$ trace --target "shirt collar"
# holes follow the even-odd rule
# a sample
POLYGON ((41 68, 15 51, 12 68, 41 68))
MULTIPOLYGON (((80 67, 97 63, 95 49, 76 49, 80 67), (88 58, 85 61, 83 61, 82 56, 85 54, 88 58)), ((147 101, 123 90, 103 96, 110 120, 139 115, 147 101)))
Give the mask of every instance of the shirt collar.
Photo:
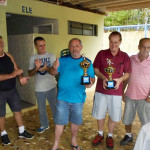
MULTIPOLYGON (((135 58, 139 63, 140 61, 138 56, 140 54, 138 53, 135 55, 135 58)), ((147 59, 143 60, 146 61, 150 61, 150 54, 147 59)))
MULTIPOLYGON (((120 56, 121 52, 120 47, 118 51, 118 53, 113 57, 117 56, 120 56)), ((108 49, 108 52, 113 56, 110 49, 108 49)))

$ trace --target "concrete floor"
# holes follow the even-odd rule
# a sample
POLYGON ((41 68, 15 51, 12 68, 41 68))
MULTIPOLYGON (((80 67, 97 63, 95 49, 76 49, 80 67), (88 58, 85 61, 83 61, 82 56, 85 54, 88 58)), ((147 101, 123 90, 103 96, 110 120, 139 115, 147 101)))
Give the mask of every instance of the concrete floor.
MULTIPOLYGON (((50 122, 50 129, 46 130, 43 134, 39 134, 36 132, 39 126, 38 110, 34 109, 24 113, 23 114, 24 125, 25 125, 27 130, 34 134, 34 139, 29 140, 19 139, 18 136, 18 130, 15 122, 13 117, 10 117, 6 119, 6 129, 10 138, 11 142, 11 145, 7 146, 2 146, 0 143, 0 150, 50 150, 54 140, 54 125, 53 121, 49 107, 47 107, 48 111, 48 114, 50 122)), ((80 128, 78 136, 78 143, 82 148, 84 150, 107 150, 105 141, 105 139, 103 144, 93 147, 91 143, 93 139, 97 133, 97 123, 96 121, 91 115, 93 103, 93 98, 94 92, 89 92, 87 96, 86 102, 84 106, 83 117, 83 125, 80 126, 80 128)), ((115 129, 114 134, 114 139, 115 143, 114 148, 113 150, 133 150, 133 149, 137 135, 141 127, 140 124, 138 117, 137 116, 133 124, 133 131, 134 141, 127 146, 120 146, 119 144, 120 140, 124 137, 125 131, 124 126, 121 121, 118 124, 115 129)), ((67 126, 66 126, 64 131, 62 137, 61 136, 60 150, 71 150, 70 143, 70 125, 69 125, 67 126)), ((106 138, 108 131, 107 123, 108 121, 108 117, 107 117, 104 129, 104 135, 106 138)), ((122 107, 124 107, 124 104, 122 104, 122 107)))

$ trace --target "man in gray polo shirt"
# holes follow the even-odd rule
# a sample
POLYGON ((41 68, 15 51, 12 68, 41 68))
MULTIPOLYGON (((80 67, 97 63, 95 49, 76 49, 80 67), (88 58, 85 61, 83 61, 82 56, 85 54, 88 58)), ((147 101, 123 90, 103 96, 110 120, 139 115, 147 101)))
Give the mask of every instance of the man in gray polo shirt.
POLYGON ((45 131, 45 130, 49 128, 49 122, 46 111, 46 97, 48 101, 49 102, 53 117, 54 117, 55 113, 55 108, 57 92, 56 83, 55 77, 49 74, 49 70, 55 60, 56 59, 54 55, 46 51, 46 46, 45 39, 42 37, 36 37, 34 40, 35 47, 37 50, 37 54, 33 55, 30 59, 29 66, 29 76, 34 76, 35 78, 35 92, 37 99, 38 107, 39 111, 40 123, 40 127, 38 130, 39 133, 41 133, 45 131))

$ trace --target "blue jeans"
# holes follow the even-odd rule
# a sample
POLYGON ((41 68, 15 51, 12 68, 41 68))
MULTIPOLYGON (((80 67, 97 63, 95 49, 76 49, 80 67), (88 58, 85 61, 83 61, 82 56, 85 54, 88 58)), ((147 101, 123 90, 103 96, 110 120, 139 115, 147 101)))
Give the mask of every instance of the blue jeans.
POLYGON ((56 110, 55 119, 55 124, 60 125, 64 125, 68 124, 69 119, 72 123, 73 123, 77 125, 83 124, 82 123, 82 117, 83 103, 69 103, 62 100, 57 100, 56 110))
POLYGON ((47 116, 46 105, 46 97, 48 101, 52 112, 53 117, 53 119, 55 115, 55 111, 57 96, 57 88, 54 88, 48 91, 42 92, 35 92, 36 94, 38 106, 40 121, 41 128, 42 127, 48 127, 49 125, 49 121, 47 116))

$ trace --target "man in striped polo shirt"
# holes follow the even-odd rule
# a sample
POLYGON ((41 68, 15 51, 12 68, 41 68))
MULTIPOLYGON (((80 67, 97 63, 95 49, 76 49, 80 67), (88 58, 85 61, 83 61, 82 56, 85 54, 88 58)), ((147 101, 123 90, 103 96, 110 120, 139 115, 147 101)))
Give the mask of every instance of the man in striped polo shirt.
POLYGON ((135 117, 137 111, 139 117, 142 125, 143 125, 150 121, 150 54, 149 56, 150 48, 150 38, 142 38, 139 42, 139 47, 138 45, 139 53, 136 55, 134 55, 130 57, 131 63, 132 71, 130 74, 129 80, 124 82, 124 92, 127 85, 128 83, 128 87, 124 98, 123 99, 124 103, 125 101, 125 107, 123 119, 123 123, 125 124, 126 134, 122 140, 120 141, 120 145, 127 145, 128 143, 133 141, 133 136, 131 132, 132 123, 135 117))

